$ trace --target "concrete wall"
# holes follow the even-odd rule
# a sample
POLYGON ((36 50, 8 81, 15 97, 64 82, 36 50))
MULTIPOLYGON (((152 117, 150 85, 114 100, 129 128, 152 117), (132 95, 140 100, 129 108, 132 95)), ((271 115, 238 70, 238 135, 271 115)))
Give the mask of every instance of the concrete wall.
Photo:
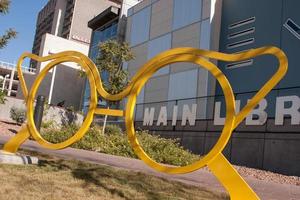
MULTIPOLYGON (((78 110, 81 104, 81 95, 84 88, 85 79, 78 76, 78 70, 64 65, 58 65, 56 68, 55 76, 53 80, 53 87, 51 100, 50 104, 56 105, 60 102, 65 101, 64 107, 68 107, 71 106, 78 110)), ((53 73, 48 73, 47 75, 40 85, 38 90, 37 95, 43 95, 49 100, 50 91, 53 73)), ((37 74, 24 74, 25 79, 28 90, 30 91, 32 85, 36 78, 37 74)), ((24 99, 23 93, 19 85, 17 96, 18 99, 24 99)))
POLYGON ((81 95, 84 88, 84 85, 85 79, 78 76, 78 70, 68 67, 59 65, 56 70, 56 74, 54 84, 51 104, 58 105, 56 104, 62 101, 65 101, 65 107, 72 106, 77 110, 80 108, 81 102, 81 95))
MULTIPOLYGON (((87 44, 83 44, 69 40, 59 37, 50 34, 46 34, 43 36, 40 54, 40 56, 47 56, 50 54, 58 53, 64 51, 77 51, 82 53, 86 55, 88 55, 89 45, 87 44)), ((79 69, 79 66, 75 63, 66 63, 63 65, 77 69, 79 69)), ((36 71, 40 72, 49 62, 44 62, 38 66, 38 70, 36 71)))
POLYGON ((91 35, 92 31, 93 30, 89 29, 87 25, 89 21, 109 7, 111 6, 120 7, 120 5, 109 0, 83 0, 85 1, 80 0, 76 0, 75 5, 74 12, 70 34, 70 39, 74 41, 74 36, 77 37, 82 38, 88 41, 91 35))
MULTIPOLYGON (((46 77, 44 79, 40 85, 38 90, 37 95, 42 95, 48 97, 50 88, 51 81, 52 75, 52 73, 48 73, 46 77)), ((24 77, 28 91, 30 91, 31 88, 35 80, 37 75, 36 74, 32 74, 24 73, 24 77)), ((19 84, 17 94, 16 98, 24 100, 22 99, 24 99, 23 91, 22 91, 20 83, 19 84)))
MULTIPOLYGON (((73 122, 80 125, 82 123, 83 119, 83 115, 69 111, 66 109, 61 108, 53 106, 52 105, 49 109, 44 111, 43 122, 51 121, 55 122, 56 125, 60 126, 68 122, 73 122)), ((26 105, 25 105, 23 100, 18 99, 9 97, 6 97, 7 100, 5 104, 0 104, 0 120, 9 121, 13 121, 10 117, 10 111, 13 107, 25 109, 26 111, 26 105)))
MULTIPOLYGON (((81 102, 81 96, 84 86, 84 78, 78 77, 78 70, 81 67, 76 63, 67 62, 56 66, 55 72, 53 77, 53 70, 50 71, 42 82, 39 88, 37 95, 43 95, 50 100, 50 103, 55 105, 61 101, 65 100, 65 106, 73 106, 76 110, 80 108, 81 102), (51 83, 53 83, 53 87, 51 89, 51 83)), ((42 42, 42 46, 40 54, 42 56, 48 56, 49 54, 58 53, 63 51, 67 51, 72 50, 80 52, 86 55, 88 54, 88 45, 83 44, 68 40, 49 34, 44 34, 42 42)), ((29 92, 37 76, 37 74, 24 74, 25 81, 29 92)), ((44 63, 39 63, 37 71, 38 73, 50 62, 42 62, 44 63)), ((20 86, 19 88, 17 98, 24 98, 20 86)))
MULTIPOLYGON (((242 124, 236 129, 223 152, 231 163, 238 165, 261 169, 283 174, 300 176, 300 150, 299 146, 300 142, 300 125, 294 126, 290 129, 285 128, 281 126, 274 126, 274 119, 268 119, 267 123, 263 126, 246 126, 242 124)), ((143 122, 137 121, 136 120, 135 127, 150 131, 153 134, 157 134, 167 138, 178 138, 183 147, 190 150, 194 153, 204 155, 209 152, 219 138, 223 126, 214 126, 212 120, 197 120, 195 126, 189 126, 183 127, 180 125, 181 121, 177 121, 177 126, 173 127, 170 120, 167 126, 151 126, 153 127, 143 126, 143 122)), ((289 120, 285 119, 285 124, 289 124, 289 120)), ((153 124, 157 124, 155 120, 153 124)))
POLYGON ((60 0, 56 1, 56 6, 54 12, 54 17, 53 21, 51 34, 56 35, 60 35, 62 33, 64 17, 66 8, 67 2, 66 0, 60 0))

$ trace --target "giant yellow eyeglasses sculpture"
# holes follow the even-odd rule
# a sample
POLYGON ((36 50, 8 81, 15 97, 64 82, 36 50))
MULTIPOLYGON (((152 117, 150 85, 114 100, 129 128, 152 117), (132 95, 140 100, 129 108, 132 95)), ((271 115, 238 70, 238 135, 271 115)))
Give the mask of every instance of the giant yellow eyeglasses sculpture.
POLYGON ((120 93, 115 95, 111 95, 104 90, 99 73, 94 63, 86 56, 78 52, 72 51, 68 51, 44 57, 39 57, 29 53, 24 53, 18 61, 18 72, 23 93, 25 97, 27 108, 27 123, 19 132, 16 136, 6 143, 3 150, 10 153, 15 153, 21 144, 31 136, 41 145, 46 148, 53 149, 61 149, 69 146, 83 137, 92 122, 94 114, 102 114, 114 116, 124 116, 125 120, 128 137, 131 145, 138 157, 151 167, 161 172, 176 174, 188 173, 207 166, 229 192, 231 199, 240 200, 250 200, 259 199, 255 193, 247 184, 223 155, 222 152, 230 138, 233 131, 251 111, 275 86, 283 77, 287 73, 288 62, 284 53, 279 49, 275 47, 263 47, 236 54, 228 54, 192 48, 177 48, 166 51, 158 55, 144 64, 132 79, 128 87, 120 93), (142 88, 149 79, 156 71, 165 66, 177 62, 189 62, 194 63, 208 70, 217 80, 221 86, 225 96, 226 106, 226 117, 225 124, 219 139, 211 151, 200 160, 190 165, 181 167, 176 167, 164 165, 156 162, 150 158, 140 145, 136 137, 133 119, 136 99, 142 88), (86 72, 90 85, 90 89, 91 93, 89 111, 80 129, 72 137, 65 141, 57 144, 50 143, 43 138, 37 130, 33 119, 34 101, 39 85, 50 69, 63 62, 74 62, 80 64, 86 72), (235 98, 231 86, 223 73, 211 62, 207 59, 213 59, 232 62, 245 60, 262 55, 273 55, 278 59, 279 63, 278 69, 275 73, 239 113, 235 114, 235 98), (50 61, 37 77, 29 93, 21 70, 21 64, 26 57, 30 58, 39 62, 50 61), (101 109, 97 107, 97 92, 105 99, 112 101, 119 101, 128 96, 128 101, 125 111, 119 110, 101 109))

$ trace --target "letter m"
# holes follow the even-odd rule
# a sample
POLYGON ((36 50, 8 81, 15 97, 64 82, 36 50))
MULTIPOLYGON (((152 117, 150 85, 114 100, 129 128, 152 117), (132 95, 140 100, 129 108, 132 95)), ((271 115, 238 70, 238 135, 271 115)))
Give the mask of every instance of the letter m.
POLYGON ((153 107, 151 107, 149 112, 149 108, 145 108, 144 114, 143 125, 144 126, 152 126, 153 124, 154 116, 155 108, 153 107))

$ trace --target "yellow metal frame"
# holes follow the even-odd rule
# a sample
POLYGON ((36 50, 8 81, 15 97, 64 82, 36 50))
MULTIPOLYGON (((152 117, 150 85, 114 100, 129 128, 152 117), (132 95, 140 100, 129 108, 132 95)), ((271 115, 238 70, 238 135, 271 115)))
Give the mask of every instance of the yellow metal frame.
POLYGON ((275 86, 284 76, 287 72, 288 64, 287 58, 281 50, 275 47, 264 47, 235 54, 227 54, 211 51, 192 48, 178 48, 169 50, 159 54, 142 66, 125 90, 118 94, 112 95, 106 92, 104 88, 97 68, 93 62, 86 56, 78 52, 72 51, 68 51, 44 57, 39 57, 29 53, 24 53, 20 58, 18 62, 18 72, 23 93, 26 101, 27 111, 27 124, 22 127, 18 134, 5 144, 3 150, 8 153, 15 153, 23 142, 31 136, 41 145, 46 148, 53 149, 61 149, 69 146, 83 137, 87 131, 92 121, 95 114, 118 116, 124 116, 127 130, 128 139, 137 156, 149 166, 161 172, 176 174, 188 173, 207 166, 229 192, 231 199, 241 199, 250 200, 259 199, 255 193, 247 184, 223 155, 222 152, 229 140, 233 131, 255 107, 275 86), (144 85, 155 72, 165 66, 177 62, 189 62, 197 64, 210 72, 217 80, 221 86, 225 97, 226 105, 226 115, 225 124, 219 139, 211 151, 200 160, 192 164, 181 167, 175 167, 158 163, 148 156, 139 143, 136 136, 133 119, 135 106, 137 97, 144 85), (91 93, 90 104, 88 113, 80 129, 72 137, 65 141, 60 143, 54 144, 47 141, 41 136, 35 126, 33 117, 34 107, 34 100, 39 86, 49 71, 55 66, 64 62, 74 62, 80 64, 86 72, 90 85, 91 93), (273 55, 278 59, 279 63, 278 69, 275 73, 262 87, 239 113, 235 114, 235 98, 231 86, 226 77, 209 59, 213 59, 231 62, 244 60, 263 55, 273 55), (38 75, 29 93, 21 70, 22 61, 26 58, 30 58, 39 62, 50 61, 42 71, 38 75), (101 109, 97 108, 97 93, 105 99, 112 101, 119 101, 128 96, 127 106, 125 111, 121 110, 101 109))

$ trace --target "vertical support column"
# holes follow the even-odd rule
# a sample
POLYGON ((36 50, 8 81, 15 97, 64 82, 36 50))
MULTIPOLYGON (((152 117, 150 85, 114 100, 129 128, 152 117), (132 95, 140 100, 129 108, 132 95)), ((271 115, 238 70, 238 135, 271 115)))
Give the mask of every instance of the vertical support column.
POLYGON ((55 79, 56 73, 56 65, 53 69, 52 74, 51 82, 49 94, 48 104, 51 104, 53 92, 55 79))
POLYGON ((10 78, 8 90, 7 96, 11 96, 11 92, 13 84, 15 72, 15 69, 13 69, 11 73, 10 78))
POLYGON ((43 113, 44 109, 45 97, 41 95, 40 94, 37 98, 37 100, 34 112, 34 119, 35 125, 38 130, 40 130, 41 125, 42 121, 43 113))

